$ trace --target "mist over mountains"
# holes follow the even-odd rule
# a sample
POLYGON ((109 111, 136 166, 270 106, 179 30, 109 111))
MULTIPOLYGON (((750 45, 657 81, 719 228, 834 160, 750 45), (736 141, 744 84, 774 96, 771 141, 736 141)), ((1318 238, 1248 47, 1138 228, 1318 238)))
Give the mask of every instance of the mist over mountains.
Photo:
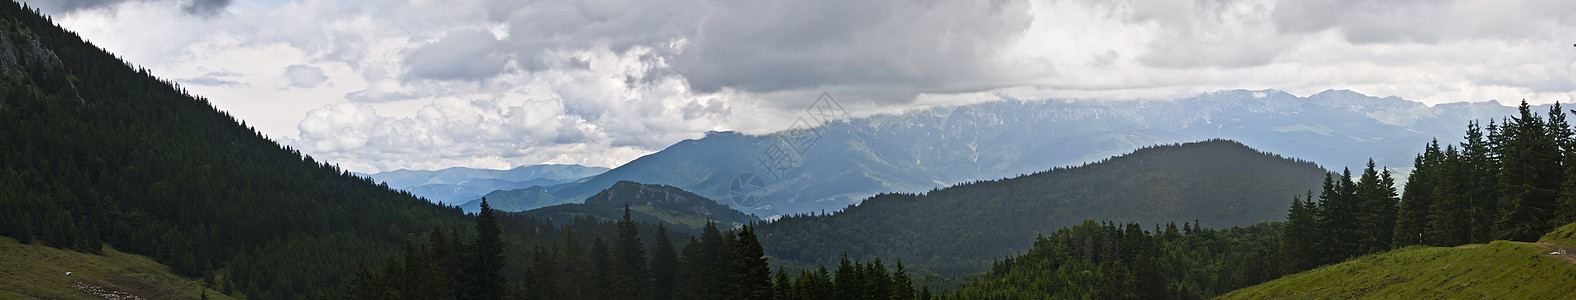
POLYGON ((506 170, 481 169, 458 167, 430 171, 426 170, 398 170, 368 174, 359 174, 388 185, 392 188, 404 190, 435 203, 457 205, 470 201, 497 190, 509 190, 563 184, 605 172, 607 168, 572 165, 529 165, 506 170))

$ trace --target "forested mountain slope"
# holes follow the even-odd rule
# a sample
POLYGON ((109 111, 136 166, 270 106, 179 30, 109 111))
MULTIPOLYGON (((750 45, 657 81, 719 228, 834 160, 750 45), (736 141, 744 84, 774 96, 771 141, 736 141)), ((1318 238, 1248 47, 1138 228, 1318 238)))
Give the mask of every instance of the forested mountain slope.
POLYGON ((773 258, 793 263, 830 264, 844 251, 856 258, 880 257, 887 260, 900 260, 916 268, 949 275, 984 271, 993 260, 1027 250, 1037 236, 1090 219, 1153 225, 1197 220, 1201 226, 1214 228, 1240 226, 1284 219, 1291 197, 1319 189, 1327 172, 1313 163, 1263 153, 1233 141, 1213 140, 1184 144, 1151 147, 1079 167, 1059 168, 1014 178, 963 184, 922 194, 885 194, 866 199, 864 203, 834 214, 789 216, 758 226, 763 245, 773 258))
POLYGON ((619 220, 627 206, 631 209, 633 219, 640 222, 668 224, 671 229, 698 235, 709 220, 724 228, 733 228, 757 220, 755 216, 748 215, 733 209, 726 205, 671 186, 643 184, 634 182, 623 181, 585 200, 583 204, 566 204, 544 207, 519 213, 541 219, 564 221, 579 217, 592 217, 609 221, 619 220))
MULTIPOLYGON (((456 208, 439 206, 377 184, 273 142, 205 101, 92 45, 21 4, 7 1, 0 3, 0 233, 23 241, 96 254, 107 243, 126 253, 145 255, 170 266, 175 274, 197 277, 225 275, 218 288, 254 299, 290 299, 310 289, 336 290, 357 266, 397 252, 404 239, 437 228, 469 230, 471 219, 456 208)), ((521 244, 526 240, 511 238, 510 243, 521 244)))

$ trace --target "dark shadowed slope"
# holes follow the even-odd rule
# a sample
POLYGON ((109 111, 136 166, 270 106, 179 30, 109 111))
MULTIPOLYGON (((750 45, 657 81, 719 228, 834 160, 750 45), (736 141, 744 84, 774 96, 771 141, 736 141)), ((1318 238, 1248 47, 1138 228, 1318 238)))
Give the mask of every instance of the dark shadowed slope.
POLYGON ((843 251, 857 259, 901 260, 917 268, 945 274, 954 274, 984 271, 992 260, 1027 250, 1035 236, 1089 219, 1150 224, 1199 221, 1205 227, 1243 226, 1284 218, 1291 197, 1319 189, 1326 171, 1312 163, 1260 152, 1233 141, 1214 140, 1203 142, 1152 147, 1080 167, 1055 169, 1014 178, 965 184, 920 194, 885 194, 866 199, 864 203, 831 215, 809 216, 790 216, 759 226, 763 245, 775 259, 812 265, 835 263, 843 251))
POLYGON ((674 230, 695 234, 699 234, 708 220, 717 222, 720 228, 733 228, 758 219, 754 216, 742 213, 728 206, 672 186, 644 184, 627 181, 617 183, 612 187, 586 199, 583 204, 563 204, 526 211, 520 214, 559 222, 581 217, 593 217, 606 220, 617 220, 622 217, 626 204, 631 210, 633 220, 649 223, 666 223, 674 230))

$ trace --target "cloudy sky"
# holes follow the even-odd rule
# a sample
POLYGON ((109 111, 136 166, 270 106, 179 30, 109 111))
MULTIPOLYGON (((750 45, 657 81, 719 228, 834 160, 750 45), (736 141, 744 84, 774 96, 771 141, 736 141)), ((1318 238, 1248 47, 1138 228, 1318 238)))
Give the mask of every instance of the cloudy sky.
POLYGON ((160 76, 174 80, 275 139, 351 170, 367 172, 459 166, 498 168, 545 163, 570 163, 612 167, 708 131, 767 132, 784 129, 822 92, 831 94, 856 116, 928 106, 990 101, 1004 95, 1015 98, 1168 99, 1221 89, 1279 89, 1303 96, 1326 89, 1348 89, 1375 96, 1397 96, 1427 103, 1526 99, 1535 103, 1576 101, 1576 0, 1487 0, 1107 1, 1101 0, 957 1, 807 0, 771 1, 645 0, 24 0, 91 41, 160 76))

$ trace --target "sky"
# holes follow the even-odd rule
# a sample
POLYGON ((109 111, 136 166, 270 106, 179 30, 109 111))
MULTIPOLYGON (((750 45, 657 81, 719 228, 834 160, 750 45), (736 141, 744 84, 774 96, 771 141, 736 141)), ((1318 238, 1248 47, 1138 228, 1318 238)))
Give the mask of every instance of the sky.
POLYGON ((1576 101, 1576 0, 1380 0, 1108 1, 1104 0, 956 1, 816 0, 762 1, 648 0, 23 0, 91 42, 160 77, 172 79, 275 140, 355 172, 458 167, 500 168, 549 163, 613 167, 709 131, 770 132, 787 129, 820 94, 830 95, 854 117, 939 105, 958 105, 1003 99, 1073 98, 1102 100, 1173 99, 1223 89, 1276 89, 1303 96, 1335 88, 1429 103, 1527 100, 1533 104, 1576 101))

